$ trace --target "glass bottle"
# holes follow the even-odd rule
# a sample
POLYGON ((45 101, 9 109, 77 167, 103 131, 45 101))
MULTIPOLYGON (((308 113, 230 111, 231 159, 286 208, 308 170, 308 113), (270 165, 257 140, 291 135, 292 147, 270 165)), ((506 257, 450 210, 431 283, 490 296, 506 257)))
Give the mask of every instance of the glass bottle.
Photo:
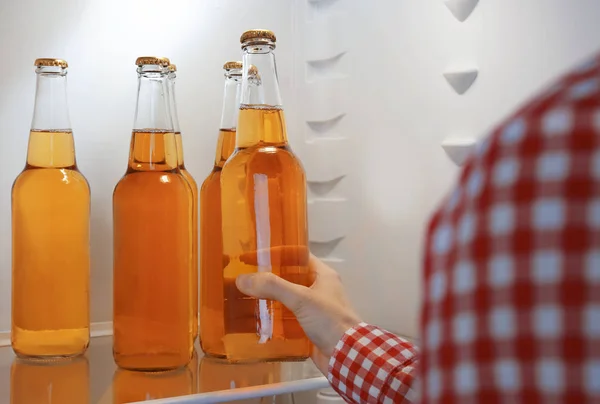
POLYGON ((201 186, 200 195, 200 226, 201 256, 200 331, 200 342, 202 349, 207 356, 224 357, 225 353, 222 339, 224 335, 223 310, 223 268, 227 264, 223 257, 221 211, 221 170, 225 162, 234 151, 242 78, 242 62, 231 61, 223 65, 225 79, 223 103, 220 127, 213 169, 201 186))
POLYGON ((34 403, 39 404, 65 404, 78 403, 85 404, 91 402, 90 397, 89 365, 86 357, 82 356, 69 360, 49 362, 45 361, 35 361, 15 359, 10 370, 10 404, 19 404, 34 403))
POLYGON ((185 366, 190 360, 193 348, 192 327, 190 321, 192 317, 191 297, 192 219, 193 198, 190 186, 181 173, 177 161, 177 150, 168 97, 168 58, 141 57, 136 60, 138 76, 138 96, 127 171, 116 186, 113 195, 114 260, 113 287, 113 354, 117 366, 131 370, 155 371, 173 369, 185 366))
POLYGON ((279 302, 251 298, 239 292, 235 284, 236 277, 242 273, 271 272, 291 282, 308 286, 311 282, 308 267, 308 239, 305 174, 301 164, 289 147, 273 52, 276 39, 274 34, 267 30, 250 30, 241 35, 244 66, 255 65, 261 77, 262 100, 254 101, 248 72, 244 71, 235 151, 225 164, 221 173, 223 250, 229 261, 223 272, 224 292, 224 342, 226 357, 230 361, 304 360, 310 353, 310 343, 294 315, 279 302), (282 250, 296 252, 283 254, 282 250))
POLYGON ((185 168, 182 138, 178 117, 175 92, 176 75, 177 70, 176 65, 170 63, 169 68, 168 82, 170 111, 171 111, 177 149, 177 162, 181 173, 188 183, 191 188, 193 200, 192 215, 192 271, 191 269, 192 278, 190 284, 192 290, 191 294, 192 298, 192 317, 191 322, 194 341, 198 335, 198 313, 199 309, 198 292, 198 274, 199 270, 198 261, 198 197, 198 185, 188 170, 185 168))
MULTIPOLYGON (((205 354, 214 357, 225 357, 223 341, 224 334, 223 277, 223 268, 227 265, 228 259, 223 255, 222 240, 221 205, 221 170, 225 162, 233 152, 235 145, 236 129, 240 103, 242 76, 242 61, 229 61, 223 65, 225 79, 223 103, 220 128, 217 143, 215 160, 213 169, 203 183, 200 192, 201 261, 200 326, 200 344, 205 354)), ((255 66, 249 66, 248 70, 249 78, 249 91, 253 99, 259 99, 262 94, 260 76, 255 66)))
POLYGON ((77 167, 67 101, 67 62, 59 59, 37 59, 35 63, 37 79, 35 104, 25 167, 14 182, 12 190, 12 306, 11 341, 13 349, 19 357, 44 358, 72 357, 84 353, 89 343, 90 199, 90 189, 87 181, 77 167))

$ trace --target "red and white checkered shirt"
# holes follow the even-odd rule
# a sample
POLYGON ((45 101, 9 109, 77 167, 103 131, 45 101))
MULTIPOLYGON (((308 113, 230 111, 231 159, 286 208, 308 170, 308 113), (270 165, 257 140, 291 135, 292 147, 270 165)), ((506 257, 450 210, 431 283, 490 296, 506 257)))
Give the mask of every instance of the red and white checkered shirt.
POLYGON ((329 381, 346 401, 358 403, 600 403, 600 55, 563 78, 516 113, 486 138, 465 165, 457 185, 433 216, 428 229, 425 251, 420 353, 408 342, 373 326, 361 324, 347 332, 338 344, 330 362, 329 381))

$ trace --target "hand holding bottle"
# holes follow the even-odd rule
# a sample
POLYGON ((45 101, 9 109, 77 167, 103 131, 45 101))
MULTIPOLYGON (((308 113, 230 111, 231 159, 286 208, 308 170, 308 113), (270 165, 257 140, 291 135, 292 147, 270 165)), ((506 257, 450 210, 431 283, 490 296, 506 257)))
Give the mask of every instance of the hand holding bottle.
MULTIPOLYGON (((270 248, 271 259, 295 263, 303 260, 303 257, 308 257, 308 265, 314 280, 313 286, 307 287, 289 282, 269 272, 237 276, 236 285, 241 292, 254 297, 280 301, 294 313, 305 332, 317 349, 312 355, 313 360, 322 373, 327 374, 329 360, 337 343, 346 331, 360 322, 361 320, 351 307, 338 273, 314 256, 307 254, 306 247, 292 246, 270 248)), ((242 255, 241 260, 252 265, 251 261, 256 260, 257 254, 242 255)))

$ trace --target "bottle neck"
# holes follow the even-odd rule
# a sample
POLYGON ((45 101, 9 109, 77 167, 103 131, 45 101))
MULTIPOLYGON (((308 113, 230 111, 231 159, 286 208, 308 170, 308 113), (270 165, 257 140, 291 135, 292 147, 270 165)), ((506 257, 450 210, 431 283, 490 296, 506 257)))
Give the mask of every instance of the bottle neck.
POLYGON ((173 128, 175 133, 180 133, 180 127, 179 123, 175 92, 176 82, 176 73, 169 73, 167 84, 169 96, 169 106, 172 117, 173 124, 173 128))
POLYGON ((214 166, 217 167, 222 168, 227 160, 231 155, 235 149, 236 139, 236 128, 232 129, 220 129, 219 134, 217 145, 214 166))
POLYGON ((31 130, 29 137, 27 153, 27 166, 39 168, 63 168, 76 169, 76 164, 73 135, 71 131, 63 130, 51 130, 47 131, 37 130, 31 130))
POLYGON ((241 101, 242 107, 263 106, 267 106, 282 109, 282 104, 279 87, 276 66, 275 56, 273 52, 275 46, 266 44, 264 45, 255 45, 243 47, 243 67, 241 101), (259 79, 255 76, 250 74, 247 66, 255 66, 259 79))
POLYGON ((135 171, 169 171, 178 170, 177 146, 174 133, 173 122, 170 111, 169 100, 168 73, 164 67, 153 65, 146 65, 138 68, 138 92, 129 162, 129 169, 135 171))
POLYGON ((56 131, 71 132, 71 125, 69 115, 67 99, 67 70, 64 68, 51 66, 53 67, 38 67, 36 71, 37 75, 36 86, 36 92, 33 117, 31 127, 32 130, 56 131))
POLYGON ((175 132, 175 139, 177 151, 177 164, 180 169, 185 169, 184 158, 183 145, 182 136, 180 132, 175 132))
POLYGON ((177 106, 176 99, 176 93, 175 89, 176 85, 176 72, 170 72, 168 76, 167 85, 168 91, 169 107, 173 123, 173 130, 175 134, 176 145, 177 149, 177 163, 180 168, 185 168, 184 163, 184 156, 182 139, 180 126, 179 123, 177 106))
POLYGON ((223 102, 221 118, 220 129, 235 130, 237 126, 242 82, 242 78, 241 74, 234 74, 230 75, 226 74, 225 78, 223 102))
POLYGON ((169 131, 154 130, 133 131, 130 148, 129 163, 129 172, 152 171, 161 171, 178 172, 179 168, 175 136, 170 129, 169 131))
POLYGON ((173 132, 174 128, 169 103, 169 93, 167 73, 163 67, 152 65, 138 67, 138 90, 134 122, 134 132, 161 131, 173 132))
POLYGON ((274 46, 266 44, 247 46, 243 48, 243 63, 245 67, 243 71, 242 90, 236 142, 236 148, 246 148, 258 145, 265 145, 282 146, 287 144, 287 133, 278 82, 275 58, 273 52, 274 46), (253 77, 245 66, 256 66, 258 75, 253 77))

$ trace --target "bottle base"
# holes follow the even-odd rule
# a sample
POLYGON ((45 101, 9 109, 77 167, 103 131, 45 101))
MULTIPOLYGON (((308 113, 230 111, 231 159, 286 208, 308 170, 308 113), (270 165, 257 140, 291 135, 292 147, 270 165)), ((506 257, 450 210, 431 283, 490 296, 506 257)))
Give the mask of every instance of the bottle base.
POLYGON ((309 356, 283 356, 281 357, 257 358, 240 358, 230 357, 220 358, 228 363, 233 364, 242 364, 265 363, 293 362, 303 362, 309 359, 309 356))
POLYGON ((73 354, 57 355, 29 355, 23 354, 18 352, 13 349, 13 351, 18 359, 23 361, 39 363, 40 364, 46 363, 61 362, 66 362, 74 360, 81 357, 85 354, 85 351, 78 353, 73 354))
POLYGON ((224 354, 218 354, 205 351, 203 351, 203 356, 208 358, 215 359, 226 359, 226 355, 224 354))
POLYGON ((186 367, 191 360, 192 355, 186 360, 182 360, 181 355, 175 354, 168 354, 144 355, 140 354, 138 355, 114 355, 115 362, 118 367, 125 370, 147 373, 158 373, 175 371, 186 367))
POLYGON ((22 359, 44 361, 61 360, 78 357, 85 353, 89 344, 89 328, 50 330, 28 330, 17 327, 13 327, 11 337, 11 345, 14 352, 17 357, 22 359))
POLYGON ((217 359, 222 359, 226 358, 225 349, 221 340, 213 341, 206 339, 199 338, 199 345, 203 353, 204 358, 205 357, 217 359))
POLYGON ((305 337, 301 338, 287 339, 272 339, 266 342, 260 343, 257 335, 248 333, 240 333, 236 334, 227 334, 223 339, 226 355, 225 359, 231 363, 273 362, 296 362, 303 361, 310 357, 311 347, 309 340, 305 337))
POLYGON ((187 365, 185 365, 169 368, 145 368, 129 367, 125 367, 117 365, 120 370, 131 372, 151 374, 160 374, 164 373, 166 374, 171 373, 175 373, 182 370, 186 369, 187 365))

